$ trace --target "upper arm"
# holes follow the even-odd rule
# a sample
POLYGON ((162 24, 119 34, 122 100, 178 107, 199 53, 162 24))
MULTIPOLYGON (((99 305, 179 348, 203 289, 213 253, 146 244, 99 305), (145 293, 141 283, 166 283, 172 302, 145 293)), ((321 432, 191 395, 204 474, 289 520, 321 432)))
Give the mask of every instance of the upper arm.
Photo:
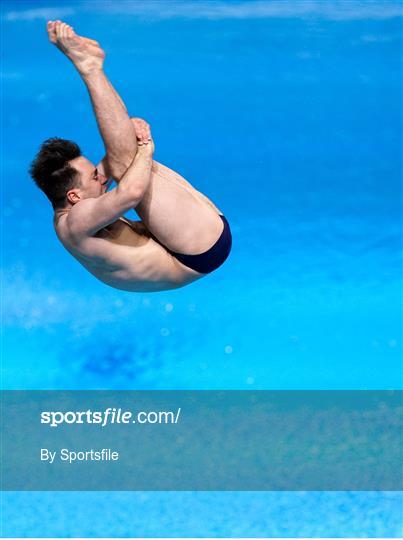
POLYGON ((79 237, 84 237, 91 236, 101 229, 114 222, 126 212, 138 204, 138 202, 128 190, 122 189, 118 187, 96 198, 91 198, 85 199, 74 205, 68 217, 69 228, 72 235, 79 237))

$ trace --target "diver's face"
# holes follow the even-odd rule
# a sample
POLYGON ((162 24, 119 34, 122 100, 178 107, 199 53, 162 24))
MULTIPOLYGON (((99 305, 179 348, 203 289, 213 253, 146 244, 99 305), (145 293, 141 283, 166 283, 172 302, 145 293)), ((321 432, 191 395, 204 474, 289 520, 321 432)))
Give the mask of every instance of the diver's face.
POLYGON ((78 171, 79 181, 79 187, 75 188, 69 192, 70 196, 68 197, 70 201, 74 203, 86 198, 95 198, 105 193, 107 186, 107 178, 99 172, 92 162, 91 162, 86 158, 82 156, 69 161, 69 164, 78 171))

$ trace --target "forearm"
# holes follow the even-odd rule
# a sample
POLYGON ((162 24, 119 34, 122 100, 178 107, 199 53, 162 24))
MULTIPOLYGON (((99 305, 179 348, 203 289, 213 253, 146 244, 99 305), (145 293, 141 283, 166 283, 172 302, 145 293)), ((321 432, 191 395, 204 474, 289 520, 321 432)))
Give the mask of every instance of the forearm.
POLYGON ((133 206, 140 202, 149 186, 151 177, 152 163, 153 143, 152 142, 139 147, 137 154, 122 177, 116 189, 120 192, 129 192, 133 200, 133 206))
POLYGON ((93 70, 88 73, 82 74, 83 80, 87 87, 100 133, 104 143, 111 173, 116 178, 120 178, 127 169, 137 152, 137 141, 134 127, 128 115, 125 105, 102 70, 93 70))

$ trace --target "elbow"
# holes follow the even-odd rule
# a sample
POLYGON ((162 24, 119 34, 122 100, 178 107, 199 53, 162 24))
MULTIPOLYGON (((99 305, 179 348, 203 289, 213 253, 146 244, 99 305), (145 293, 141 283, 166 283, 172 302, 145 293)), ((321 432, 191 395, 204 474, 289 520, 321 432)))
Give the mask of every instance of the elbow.
POLYGON ((134 208, 135 207, 139 205, 142 200, 144 196, 145 191, 139 191, 131 194, 131 204, 130 206, 134 208))

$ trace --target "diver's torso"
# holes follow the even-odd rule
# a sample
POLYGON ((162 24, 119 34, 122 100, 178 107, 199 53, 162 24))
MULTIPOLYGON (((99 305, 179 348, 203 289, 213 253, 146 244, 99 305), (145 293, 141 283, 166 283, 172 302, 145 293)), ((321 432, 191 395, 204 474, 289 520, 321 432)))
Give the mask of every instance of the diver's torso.
POLYGON ((63 245, 87 270, 104 283, 116 288, 129 291, 158 291, 181 287, 201 277, 200 274, 183 265, 168 253, 166 249, 153 239, 141 222, 130 222, 123 218, 121 218, 97 232, 95 236, 86 238, 78 243, 72 242, 63 230, 63 225, 60 221, 56 229, 59 238, 63 245))

